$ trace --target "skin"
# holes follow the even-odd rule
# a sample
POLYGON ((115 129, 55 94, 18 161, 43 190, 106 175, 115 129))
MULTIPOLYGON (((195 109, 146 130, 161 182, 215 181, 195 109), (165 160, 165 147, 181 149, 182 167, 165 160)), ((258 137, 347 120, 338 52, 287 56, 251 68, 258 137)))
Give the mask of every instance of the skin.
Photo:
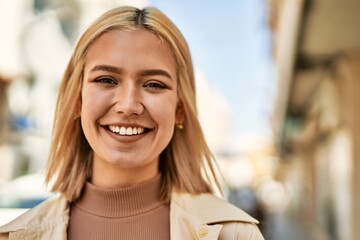
POLYGON ((85 135, 94 152, 93 165, 92 183, 98 186, 107 188, 128 187, 149 180, 158 174, 159 155, 169 143, 173 135, 175 125, 181 118, 178 106, 176 62, 168 45, 162 41, 151 32, 144 30, 127 31, 121 30, 114 30, 101 36, 90 48, 85 60, 84 78, 82 90, 81 114, 81 123, 85 135), (145 133, 126 136, 111 131, 109 126, 145 128, 145 133))

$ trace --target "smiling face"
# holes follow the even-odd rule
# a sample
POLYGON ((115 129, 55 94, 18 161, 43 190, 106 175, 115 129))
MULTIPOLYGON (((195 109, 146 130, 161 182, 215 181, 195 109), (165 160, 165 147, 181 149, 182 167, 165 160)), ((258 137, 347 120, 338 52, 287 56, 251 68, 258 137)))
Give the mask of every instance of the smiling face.
POLYGON ((126 31, 122 30, 114 30, 101 36, 90 48, 85 60, 85 65, 82 91, 81 114, 81 123, 86 138, 94 152, 92 180, 94 184, 106 186, 127 185, 147 180, 156 175, 158 171, 159 156, 169 143, 173 135, 175 123, 179 121, 177 111, 178 102, 176 64, 175 59, 168 45, 152 33, 145 30, 126 31))

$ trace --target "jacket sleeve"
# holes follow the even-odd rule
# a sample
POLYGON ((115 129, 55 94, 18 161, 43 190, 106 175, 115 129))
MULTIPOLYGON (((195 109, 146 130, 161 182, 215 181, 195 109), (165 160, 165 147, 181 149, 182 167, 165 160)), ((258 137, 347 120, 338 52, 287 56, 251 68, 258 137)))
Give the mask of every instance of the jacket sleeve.
POLYGON ((223 223, 223 226, 220 235, 218 239, 221 240, 230 240, 228 239, 235 240, 264 240, 264 238, 261 233, 256 223, 248 222, 244 222, 238 221, 240 222, 231 222, 223 223))
POLYGON ((242 239, 251 240, 264 240, 264 238, 259 229, 257 225, 253 223, 243 223, 240 222, 236 223, 236 237, 233 239, 240 240, 244 240, 242 239))

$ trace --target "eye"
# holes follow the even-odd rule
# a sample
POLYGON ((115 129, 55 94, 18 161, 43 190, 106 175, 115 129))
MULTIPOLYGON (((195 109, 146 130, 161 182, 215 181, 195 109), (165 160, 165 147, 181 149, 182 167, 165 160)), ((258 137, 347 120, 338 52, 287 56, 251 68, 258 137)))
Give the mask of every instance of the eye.
POLYGON ((110 77, 100 77, 96 79, 95 78, 95 82, 96 82, 108 85, 115 84, 117 84, 117 81, 110 77))
POLYGON ((166 87, 164 84, 156 82, 152 82, 145 84, 146 89, 147 88, 156 89, 165 89, 166 87))

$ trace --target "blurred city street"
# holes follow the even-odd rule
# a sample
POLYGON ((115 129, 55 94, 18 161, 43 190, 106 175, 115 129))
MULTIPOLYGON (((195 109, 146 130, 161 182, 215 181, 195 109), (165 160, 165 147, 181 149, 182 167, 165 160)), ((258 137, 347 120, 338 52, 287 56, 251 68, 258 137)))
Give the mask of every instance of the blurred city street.
POLYGON ((279 213, 275 214, 268 214, 265 219, 266 229, 265 227, 264 235, 265 239, 287 240, 291 235, 291 240, 315 240, 315 238, 309 233, 310 231, 308 227, 301 223, 294 217, 287 213, 279 213))

